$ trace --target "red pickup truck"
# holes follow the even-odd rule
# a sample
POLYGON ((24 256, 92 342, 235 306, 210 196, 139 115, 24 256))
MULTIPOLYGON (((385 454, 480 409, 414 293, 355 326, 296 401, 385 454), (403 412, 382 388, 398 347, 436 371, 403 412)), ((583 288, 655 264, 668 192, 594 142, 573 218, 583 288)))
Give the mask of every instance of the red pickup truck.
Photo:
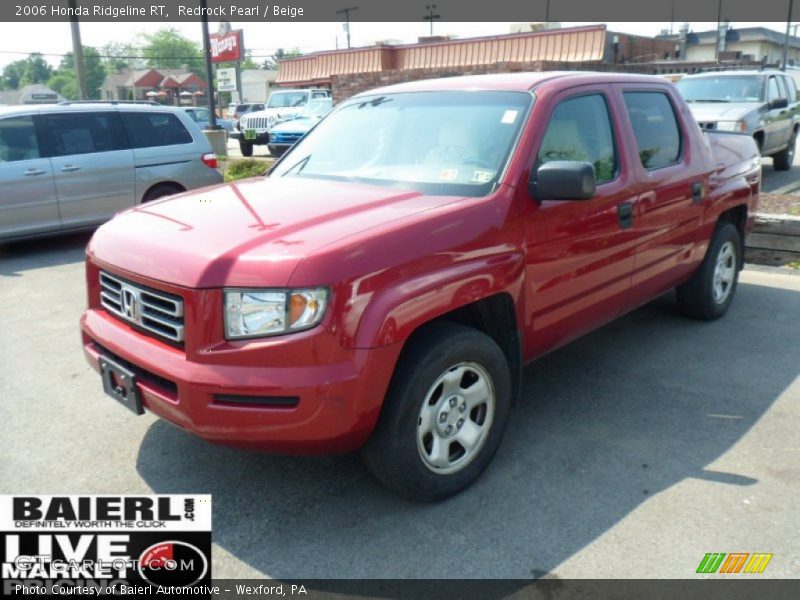
POLYGON ((497 450, 513 404, 521 394, 523 365, 672 289, 683 314, 700 319, 717 319, 730 307, 743 261, 743 240, 752 222, 760 185, 759 151, 750 136, 701 131, 673 85, 657 77, 588 73, 544 72, 455 78, 407 83, 361 94, 342 103, 262 177, 189 192, 129 209, 98 229, 87 248, 88 307, 81 320, 85 357, 101 375, 106 392, 139 415, 146 410, 209 441, 287 453, 332 453, 361 449, 367 466, 383 483, 409 497, 432 502, 464 489, 480 475, 497 450))

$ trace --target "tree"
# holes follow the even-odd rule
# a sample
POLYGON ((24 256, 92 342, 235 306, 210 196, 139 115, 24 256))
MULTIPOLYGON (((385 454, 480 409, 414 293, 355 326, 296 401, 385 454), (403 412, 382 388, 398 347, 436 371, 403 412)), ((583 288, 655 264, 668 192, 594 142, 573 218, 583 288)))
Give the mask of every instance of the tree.
POLYGON ((205 69, 204 57, 198 43, 184 37, 175 28, 163 28, 153 34, 141 34, 140 37, 143 42, 142 54, 145 58, 146 65, 151 68, 180 68, 185 65, 193 72, 203 77, 205 69))
POLYGON ((274 54, 263 61, 261 68, 268 70, 277 70, 279 61, 285 59, 302 56, 302 52, 297 48, 292 49, 287 51, 282 48, 278 48, 274 54))
POLYGON ((69 100, 73 100, 77 98, 77 89, 76 78, 74 72, 68 72, 57 70, 47 82, 48 87, 60 94, 69 100))
POLYGON ((140 56, 140 50, 132 44, 120 42, 110 42, 102 47, 103 60, 108 72, 118 72, 127 68, 136 69, 142 69, 145 65, 145 61, 140 58, 131 58, 140 56))
MULTIPOLYGON (((100 89, 106 77, 106 69, 101 58, 100 52, 96 48, 84 46, 83 50, 84 58, 88 99, 100 99, 101 95, 100 89)), ((48 86, 68 99, 76 99, 78 86, 76 80, 74 55, 70 52, 64 56, 58 68, 49 79, 48 86)))
POLYGON ((3 70, 2 75, 0 78, 0 89, 5 89, 14 90, 18 89, 25 70, 26 63, 26 59, 21 59, 8 64, 3 70))
POLYGON ((25 66, 23 74, 19 82, 20 86, 42 83, 46 83, 52 74, 52 69, 40 53, 34 53, 29 55, 25 62, 25 66))

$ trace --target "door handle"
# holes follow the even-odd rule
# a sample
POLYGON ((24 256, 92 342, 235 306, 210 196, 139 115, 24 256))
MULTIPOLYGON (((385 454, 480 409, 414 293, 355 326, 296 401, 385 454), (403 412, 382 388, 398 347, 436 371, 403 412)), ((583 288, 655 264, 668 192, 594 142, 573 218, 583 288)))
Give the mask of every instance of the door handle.
POLYGON ((76 165, 64 165, 61 169, 62 172, 72 172, 77 171, 81 169, 81 167, 76 165))
POLYGON ((45 174, 46 171, 40 169, 34 168, 29 168, 24 172, 25 176, 36 176, 45 174))
POLYGON ((692 185, 692 201, 694 204, 698 204, 702 202, 704 195, 704 187, 702 182, 694 182, 692 185))
POLYGON ((632 202, 623 202, 617 206, 618 220, 619 224, 622 229, 627 229, 632 227, 634 214, 632 202))

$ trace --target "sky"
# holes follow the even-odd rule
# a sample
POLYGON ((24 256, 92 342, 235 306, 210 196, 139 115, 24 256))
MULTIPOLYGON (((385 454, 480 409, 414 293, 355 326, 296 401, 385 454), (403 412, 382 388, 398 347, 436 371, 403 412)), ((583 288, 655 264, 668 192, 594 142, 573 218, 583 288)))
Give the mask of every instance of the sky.
MULTIPOLYGON (((315 51, 346 47, 346 37, 342 23, 239 23, 233 22, 232 27, 244 29, 245 48, 251 51, 256 62, 261 62, 257 56, 273 54, 277 48, 292 49, 297 48, 305 53, 315 51)), ((25 57, 32 52, 41 52, 54 67, 60 60, 60 55, 72 50, 69 22, 58 22, 5 24, 0 41, 0 69, 7 64, 25 57)), ((101 47, 110 42, 136 42, 139 34, 152 33, 163 27, 172 26, 184 35, 201 43, 201 23, 141 23, 119 22, 87 23, 80 24, 83 45, 101 47)), ((398 40, 404 42, 415 42, 418 36, 429 35, 429 24, 425 22, 407 23, 355 23, 350 24, 352 46, 371 45, 380 40, 398 40)), ((434 34, 467 37, 509 33, 511 23, 474 23, 438 22, 434 25, 434 34)), ((648 22, 644 23, 607 23, 609 30, 653 36, 671 25, 667 22, 648 22)), ((781 23, 732 23, 734 27, 763 26, 785 32, 781 23)), ((716 28, 716 23, 690 23, 694 32, 716 28)), ((562 26, 584 25, 590 23, 563 23, 562 26)), ((216 31, 217 23, 211 23, 211 32, 216 31)))

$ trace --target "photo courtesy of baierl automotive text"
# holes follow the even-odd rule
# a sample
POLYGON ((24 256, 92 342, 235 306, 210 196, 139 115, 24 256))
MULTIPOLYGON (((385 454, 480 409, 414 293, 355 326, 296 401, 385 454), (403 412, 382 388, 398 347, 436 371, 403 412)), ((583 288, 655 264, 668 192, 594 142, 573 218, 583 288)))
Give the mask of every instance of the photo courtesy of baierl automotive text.
POLYGON ((270 5, 253 0, 16 1, 0 5, 0 408, 4 423, 0 459, 0 587, 4 596, 59 595, 465 599, 547 597, 556 579, 563 598, 797 598, 800 591, 800 546, 795 515, 800 388, 800 6, 792 0, 606 0, 397 3, 381 0, 270 5))

